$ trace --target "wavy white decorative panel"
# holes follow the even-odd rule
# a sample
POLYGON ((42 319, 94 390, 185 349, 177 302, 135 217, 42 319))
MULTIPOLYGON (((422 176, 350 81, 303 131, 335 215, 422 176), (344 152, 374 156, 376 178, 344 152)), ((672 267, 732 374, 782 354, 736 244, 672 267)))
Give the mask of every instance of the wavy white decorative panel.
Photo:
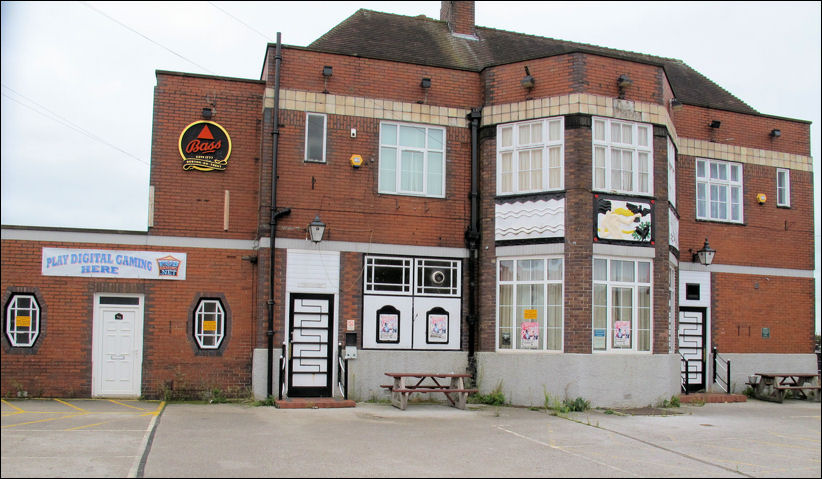
POLYGON ((565 204, 564 199, 558 199, 516 202, 512 203, 497 203, 495 210, 495 241, 564 237, 564 216, 565 204))

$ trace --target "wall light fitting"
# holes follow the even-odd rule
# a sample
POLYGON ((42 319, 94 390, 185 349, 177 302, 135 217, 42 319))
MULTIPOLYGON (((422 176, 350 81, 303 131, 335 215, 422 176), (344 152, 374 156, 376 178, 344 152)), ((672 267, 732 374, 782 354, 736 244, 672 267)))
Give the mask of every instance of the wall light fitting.
POLYGON ((777 129, 773 129, 770 133, 770 136, 776 138, 780 137, 781 135, 781 130, 777 129))
POLYGON ((618 99, 625 99, 625 92, 628 87, 632 85, 633 81, 629 77, 627 74, 622 74, 617 78, 618 94, 618 99))
POLYGON ((702 248, 693 254, 693 262, 699 261, 698 262, 705 266, 710 266, 716 253, 716 251, 710 247, 707 237, 702 248))
POLYGON ((326 226, 320 219, 318 215, 316 215, 314 220, 308 225, 308 230, 310 237, 311 241, 317 243, 321 241, 323 237, 326 226))
POLYGON ((528 66, 525 66, 525 71, 526 75, 521 81, 521 85, 525 88, 530 90, 531 89, 535 86, 535 79, 531 76, 529 71, 528 66))
POLYGON ((202 118, 206 120, 210 120, 213 116, 213 112, 212 108, 206 107, 202 109, 202 118))
POLYGON ((333 70, 332 66, 327 65, 323 67, 322 74, 324 78, 324 88, 323 92, 324 94, 328 94, 329 93, 327 89, 327 82, 329 78, 333 75, 333 70))
POLYGON ((712 120, 712 121, 709 125, 710 127, 715 129, 720 128, 721 124, 721 121, 717 120, 712 120))
POLYGON ((677 111, 681 109, 682 109, 683 105, 677 98, 672 98, 670 101, 670 105, 672 109, 672 110, 677 111))

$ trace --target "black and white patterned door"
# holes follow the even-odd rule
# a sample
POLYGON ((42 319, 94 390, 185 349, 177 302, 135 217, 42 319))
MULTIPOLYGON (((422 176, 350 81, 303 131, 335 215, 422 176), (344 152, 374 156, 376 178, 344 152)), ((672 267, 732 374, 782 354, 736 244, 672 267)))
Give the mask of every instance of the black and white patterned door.
POLYGON ((687 382, 689 391, 705 389, 705 335, 704 324, 705 312, 701 309, 690 309, 680 308, 679 333, 679 352, 688 361, 687 366, 689 370, 685 371, 685 363, 681 362, 681 373, 684 385, 687 373, 687 382))
POLYGON ((288 397, 331 397, 332 393, 331 343, 333 320, 333 295, 311 294, 291 294, 290 321, 290 351, 288 381, 288 397))

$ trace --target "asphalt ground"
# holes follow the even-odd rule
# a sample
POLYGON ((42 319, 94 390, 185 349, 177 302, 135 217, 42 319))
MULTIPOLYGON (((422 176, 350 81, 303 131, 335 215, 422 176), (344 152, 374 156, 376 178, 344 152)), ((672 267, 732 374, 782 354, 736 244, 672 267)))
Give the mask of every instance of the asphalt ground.
POLYGON ((2 400, 2 477, 529 477, 821 477, 821 403, 789 399, 781 404, 750 400, 744 403, 690 405, 662 410, 644 410, 668 415, 624 415, 601 409, 555 416, 543 410, 472 405, 465 411, 438 404, 411 403, 404 412, 384 403, 358 403, 355 409, 280 409, 239 404, 198 404, 95 400, 2 400))

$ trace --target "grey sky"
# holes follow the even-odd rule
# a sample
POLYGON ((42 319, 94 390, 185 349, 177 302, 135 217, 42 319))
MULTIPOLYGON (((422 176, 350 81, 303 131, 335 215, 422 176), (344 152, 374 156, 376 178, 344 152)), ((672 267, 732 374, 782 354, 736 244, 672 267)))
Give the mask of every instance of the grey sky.
MULTIPOLYGON (((304 47, 360 8, 439 18, 439 2, 3 2, 2 7, 2 224, 142 230, 147 226, 147 201, 155 69, 259 79, 267 41, 272 43, 278 30, 284 43, 304 47)), ((476 2, 476 23, 482 26, 680 59, 763 114, 813 121, 811 139, 815 178, 815 204, 820 206, 820 59, 822 55, 819 2, 476 2)), ((816 210, 816 278, 819 287, 819 214, 816 210)))

